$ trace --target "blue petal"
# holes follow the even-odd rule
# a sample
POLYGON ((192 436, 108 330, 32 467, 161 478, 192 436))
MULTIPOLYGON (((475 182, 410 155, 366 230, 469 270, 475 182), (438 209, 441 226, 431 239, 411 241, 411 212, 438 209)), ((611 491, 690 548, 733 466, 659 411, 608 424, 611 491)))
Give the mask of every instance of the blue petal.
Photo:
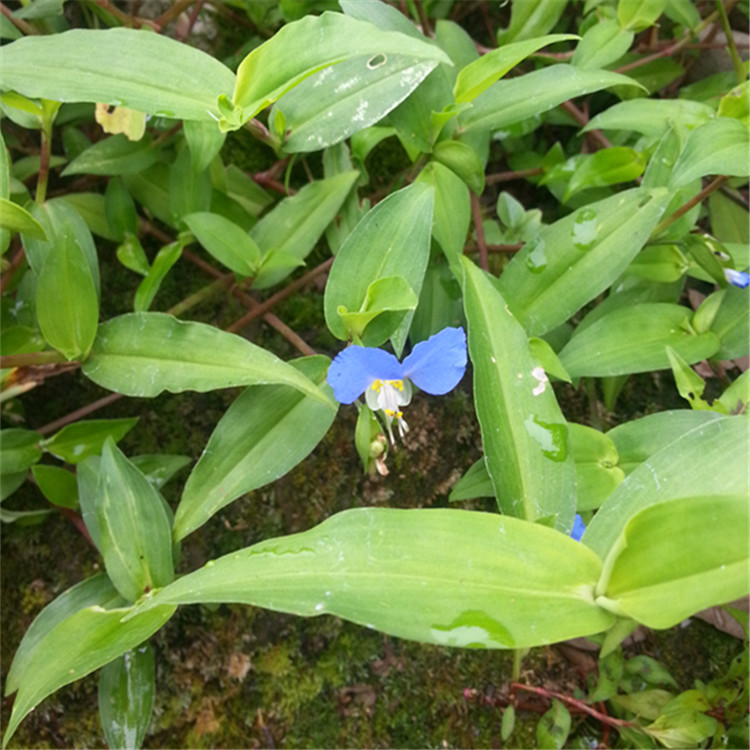
POLYGON ((576 513, 573 526, 571 533, 571 538, 576 541, 580 541, 583 534, 586 530, 586 527, 580 515, 576 513))
POLYGON ((328 384, 333 388, 335 397, 340 403, 349 404, 355 401, 369 386, 375 379, 388 380, 397 380, 403 378, 402 367, 395 356, 381 349, 350 346, 338 354, 330 365, 327 376, 328 384))
POLYGON ((466 337, 463 328, 446 328, 425 341, 417 344, 411 353, 403 362, 404 375, 422 390, 433 395, 442 395, 453 389, 463 377, 467 362, 466 337))
POLYGON ((747 288, 750 283, 750 275, 746 272, 740 272, 733 269, 728 269, 728 268, 723 271, 728 282, 733 285, 740 288, 747 288))

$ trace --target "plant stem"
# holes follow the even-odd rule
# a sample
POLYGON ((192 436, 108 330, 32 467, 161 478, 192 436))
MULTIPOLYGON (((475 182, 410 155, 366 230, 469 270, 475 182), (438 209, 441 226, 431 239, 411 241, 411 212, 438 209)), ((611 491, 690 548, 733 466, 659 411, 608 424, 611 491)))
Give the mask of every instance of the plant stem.
POLYGON ((477 245, 479 256, 479 267, 486 271, 489 271, 488 253, 482 221, 481 208, 479 198, 472 192, 470 197, 471 203, 471 211, 477 239, 477 245))
POLYGON ((600 712, 590 706, 584 702, 561 693, 543 688, 531 686, 516 682, 511 682, 511 689, 527 691, 548 698, 555 698, 571 706, 580 712, 586 713, 606 724, 617 727, 636 728, 640 728, 639 725, 633 722, 614 718, 600 712))
POLYGON ((733 62, 737 79, 739 84, 743 83, 745 79, 745 75, 743 69, 743 63, 738 53, 736 46, 734 37, 724 5, 722 0, 715 0, 718 13, 727 41, 728 50, 733 62))
POLYGON ((651 237, 656 237, 702 201, 721 186, 729 177, 722 175, 717 177, 705 188, 690 200, 657 225, 652 233, 651 237))
POLYGON ((57 351, 45 351, 39 352, 16 354, 12 355, 0 356, 0 368, 29 367, 50 364, 66 363, 65 357, 57 351))

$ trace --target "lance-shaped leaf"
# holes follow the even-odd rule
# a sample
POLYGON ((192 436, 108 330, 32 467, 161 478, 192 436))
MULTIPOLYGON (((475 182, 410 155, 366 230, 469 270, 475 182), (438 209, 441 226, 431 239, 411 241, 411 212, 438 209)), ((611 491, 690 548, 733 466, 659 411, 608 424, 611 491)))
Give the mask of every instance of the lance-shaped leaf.
POLYGON ((81 366, 85 375, 102 387, 130 396, 153 397, 164 391, 179 392, 190 390, 202 392, 227 387, 262 384, 287 384, 332 406, 330 400, 307 378, 292 367, 265 350, 252 344, 243 338, 197 322, 184 322, 163 313, 133 313, 114 318, 101 325, 89 359, 81 366))
POLYGON ((90 455, 100 454, 106 438, 110 436, 117 442, 134 427, 139 418, 133 418, 92 420, 80 421, 67 425, 43 442, 44 450, 69 463, 76 464, 81 462, 90 455))
POLYGON ((0 66, 3 71, 3 89, 16 91, 28 97, 67 102, 97 102, 127 107, 147 113, 180 119, 213 120, 212 115, 218 115, 217 96, 232 92, 235 80, 232 71, 210 55, 163 35, 123 28, 105 30, 76 29, 57 34, 25 36, 0 50, 0 66))
POLYGON ((246 603, 305 616, 328 613, 404 638, 443 645, 494 648, 517 648, 548 643, 609 628, 615 617, 593 605, 592 594, 602 563, 589 549, 552 529, 505 516, 458 510, 402 510, 365 508, 341 512, 307 532, 269 540, 213 561, 145 600, 139 611, 168 603, 229 602, 246 603))
POLYGON ((332 64, 364 54, 376 55, 401 54, 451 64, 450 59, 437 47, 426 40, 393 31, 382 31, 372 24, 336 13, 326 12, 319 16, 309 16, 285 26, 269 40, 251 52, 239 66, 233 100, 234 107, 241 109, 241 119, 236 124, 240 125, 293 88, 310 75, 332 64), (295 55, 289 55, 289 49, 295 49, 295 55))
POLYGON ((701 609, 733 601, 750 593, 748 527, 750 521, 747 494, 739 495, 709 495, 673 500, 646 507, 631 518, 610 550, 597 591, 601 594, 599 602, 617 612, 653 628, 670 628, 701 609))
MULTIPOLYGON (((0 212, 2 215, 2 228, 12 233, 21 232, 38 240, 43 241, 47 239, 46 233, 43 228, 31 214, 23 207, 5 198, 0 197, 0 212)), ((5 148, 1 143, 0 148, 5 148)))
POLYGON ((98 692, 98 701, 101 726, 110 750, 134 750, 141 747, 153 712, 155 688, 155 664, 153 648, 148 643, 126 652, 113 661, 104 666, 99 675, 98 692))
MULTIPOLYGON (((291 260, 303 261, 313 248, 327 227, 336 216, 359 175, 359 171, 353 170, 310 183, 302 188, 296 195, 286 198, 265 215, 251 230, 250 237, 257 243, 264 255, 263 260, 267 260, 274 252, 288 255, 291 260)), ((282 268, 261 269, 252 286, 257 289, 263 289, 279 282, 289 275, 295 266, 290 265, 282 268)))
POLYGON ((498 284, 511 309, 530 335, 540 335, 558 326, 574 314, 577 310, 609 287, 623 272, 647 240, 662 214, 669 198, 667 189, 656 189, 650 192, 634 189, 586 206, 545 228, 516 255, 504 270, 498 284))
POLYGON ((523 41, 504 45, 485 54, 462 69, 458 74, 454 88, 454 95, 456 103, 469 102, 473 100, 506 74, 509 70, 527 57, 545 46, 559 42, 579 38, 575 35, 569 34, 553 34, 523 41))
POLYGON ((79 243, 73 225, 66 222, 60 227, 48 250, 37 281, 36 296, 36 309, 40 329, 46 341, 70 360, 88 354, 96 335, 99 310, 96 284, 83 249, 79 243))
POLYGON ((605 434, 614 444, 618 457, 618 465, 627 475, 650 457, 694 428, 702 426, 721 417, 718 413, 706 411, 695 411, 688 408, 654 413, 638 419, 621 424, 605 434))
POLYGON ((183 220, 189 229, 210 254, 234 272, 243 276, 250 276, 254 274, 260 262, 261 253, 257 244, 241 227, 219 214, 207 212, 197 212, 183 217, 183 220))
POLYGON ((676 189, 683 187, 698 178, 711 174, 730 175, 746 177, 750 174, 750 141, 748 137, 748 127, 734 118, 720 117, 709 121, 692 131, 688 136, 687 141, 673 172, 670 187, 676 189))
POLYGON ((283 123, 281 137, 284 151, 290 153, 320 150, 336 143, 356 132, 376 123, 408 96, 438 64, 437 59, 427 60, 407 55, 393 53, 360 55, 328 67, 305 80, 274 106, 269 121, 283 123))
MULTIPOLYGON (((173 534, 175 539, 181 539, 201 525, 219 510, 241 495, 279 478, 305 458, 328 431, 336 412, 286 385, 249 388, 243 392, 225 413, 210 438, 202 455, 189 477, 176 513, 173 534)), ((330 391, 324 381, 329 363, 327 357, 317 356, 296 361, 294 365, 323 390, 330 391)))
POLYGON ((0 465, 0 474, 9 475, 24 472, 34 464, 38 462, 42 455, 42 436, 37 432, 20 428, 10 428, 0 431, 0 446, 2 450, 2 461, 0 465))
MULTIPOLYGON (((434 196, 434 190, 428 185, 416 183, 390 195, 373 209, 358 223, 336 256, 325 291, 325 317, 329 328, 334 335, 343 340, 350 338, 350 331, 340 314, 365 312, 370 286, 381 279, 402 277, 414 293, 414 307, 420 292, 429 256, 434 196)), ((403 311, 385 312, 364 328, 363 343, 368 346, 379 346, 391 336, 398 355, 403 350, 411 314, 403 311)))
POLYGON ((99 545, 109 577, 126 600, 135 601, 145 592, 169 584, 174 576, 171 537, 171 520, 157 491, 142 474, 121 452, 110 437, 105 441, 99 471, 99 480, 95 506, 100 536, 99 545))
POLYGON ((587 327, 578 335, 574 335, 560 353, 561 362, 572 377, 589 376, 611 376, 670 368, 670 363, 666 351, 666 346, 671 346, 690 364, 695 363, 716 353, 719 348, 719 338, 711 331, 697 335, 689 326, 691 311, 685 307, 668 303, 644 303, 637 306, 614 309, 587 327))
POLYGON ((473 366, 476 409, 481 429, 487 468, 494 484, 498 504, 503 513, 532 521, 554 516, 554 526, 568 534, 572 526, 576 503, 575 470, 569 447, 568 429, 546 374, 531 351, 526 334, 486 275, 465 257, 464 302, 469 334, 469 352, 473 366))
POLYGON ((711 415, 700 420, 702 424, 683 434, 636 468, 615 490, 600 508, 587 528, 582 541, 604 558, 630 518, 645 507, 670 500, 705 495, 749 495, 750 485, 747 470, 747 457, 750 453, 750 436, 747 417, 718 417, 711 415))
POLYGON ((100 603, 79 610, 57 624, 40 639, 26 664, 26 669, 18 677, 18 691, 2 742, 5 747, 21 721, 43 699, 61 687, 85 676, 143 642, 164 625, 175 611, 174 607, 160 607, 134 616, 125 623, 122 618, 132 612, 132 608, 105 609, 100 603))
POLYGON ((592 130, 626 130, 654 137, 661 135, 670 128, 678 124, 688 128, 692 128, 702 124, 715 116, 714 110, 707 104, 687 99, 652 99, 638 98, 621 102, 612 106, 592 118, 582 130, 583 133, 592 130))
POLYGON ((635 81, 625 76, 605 70, 584 70, 568 65, 554 65, 516 78, 499 81, 474 99, 471 107, 459 114, 459 123, 462 130, 498 130, 544 112, 572 98, 593 93, 602 89, 617 86, 640 86, 635 81))

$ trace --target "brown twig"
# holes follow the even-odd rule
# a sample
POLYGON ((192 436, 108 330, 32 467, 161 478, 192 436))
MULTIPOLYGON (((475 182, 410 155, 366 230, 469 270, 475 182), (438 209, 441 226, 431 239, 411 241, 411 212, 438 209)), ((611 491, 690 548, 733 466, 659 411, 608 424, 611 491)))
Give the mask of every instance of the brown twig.
POLYGON ((541 167, 523 170, 507 171, 486 175, 485 180, 485 185, 498 184, 496 183, 518 180, 537 175, 542 175, 545 170, 541 167))
POLYGON ((226 329, 229 332, 235 332, 243 328, 255 319, 261 316, 272 308, 279 302, 286 298, 299 289, 305 286, 311 281, 329 269, 335 258, 330 258, 261 303, 256 303, 257 306, 252 309, 244 316, 226 329))
POLYGON ((39 33, 33 26, 23 19, 14 17, 11 11, 6 7, 4 3, 0 2, 0 12, 17 28, 25 35, 33 35, 39 33))
MULTIPOLYGON (((585 113, 578 108, 572 101, 565 101, 560 106, 568 113, 583 127, 587 125, 589 120, 585 113)), ((595 141, 601 146, 605 148, 612 148, 612 143, 598 130, 591 130, 585 134, 595 141)))
MULTIPOLYGON (((162 31, 168 24, 178 16, 192 4, 196 2, 197 12, 195 9, 191 15, 197 16, 205 0, 173 0, 173 5, 160 16, 156 19, 155 23, 158 27, 162 31)), ((189 29, 191 29, 196 18, 191 18, 189 29)))
POLYGON ((156 32, 160 32, 161 28, 158 23, 150 19, 136 17, 128 14, 118 8, 109 0, 91 0, 98 6, 115 17, 125 26, 138 29, 144 26, 148 26, 156 32))
POLYGON ((533 693, 550 699, 555 698, 565 703, 578 712, 585 713, 597 719, 603 723, 611 726, 629 728, 638 728, 637 724, 630 721, 613 718, 593 708, 584 702, 570 696, 554 691, 543 688, 531 686, 516 682, 512 682, 510 687, 512 691, 517 690, 521 690, 533 693))
POLYGON ((106 396, 95 401, 41 427, 35 430, 43 435, 55 432, 70 423, 88 416, 92 413, 122 398, 124 394, 116 393, 111 393, 106 396))
POLYGON ((716 190, 728 180, 728 176, 722 175, 717 177, 705 188, 658 224, 652 233, 652 237, 656 237, 716 190))
POLYGON ((479 265, 484 271, 489 271, 488 252, 482 223, 481 206, 479 201, 479 197, 472 192, 470 195, 471 205, 471 211, 477 239, 477 247, 479 255, 479 265))
POLYGON ((0 279, 0 293, 5 293, 5 292, 12 282, 18 269, 21 267, 25 258, 25 252, 22 246, 13 256, 9 266, 0 279))

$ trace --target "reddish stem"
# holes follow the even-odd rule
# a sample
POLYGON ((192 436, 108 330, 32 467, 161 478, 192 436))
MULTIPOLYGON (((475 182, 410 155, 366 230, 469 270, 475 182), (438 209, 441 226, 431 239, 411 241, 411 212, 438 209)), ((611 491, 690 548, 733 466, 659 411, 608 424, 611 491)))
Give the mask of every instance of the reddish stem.
POLYGON ((481 208, 478 196, 471 192, 471 211, 477 239, 477 245, 479 256, 479 265, 484 271, 489 271, 488 252, 482 222, 481 208))

